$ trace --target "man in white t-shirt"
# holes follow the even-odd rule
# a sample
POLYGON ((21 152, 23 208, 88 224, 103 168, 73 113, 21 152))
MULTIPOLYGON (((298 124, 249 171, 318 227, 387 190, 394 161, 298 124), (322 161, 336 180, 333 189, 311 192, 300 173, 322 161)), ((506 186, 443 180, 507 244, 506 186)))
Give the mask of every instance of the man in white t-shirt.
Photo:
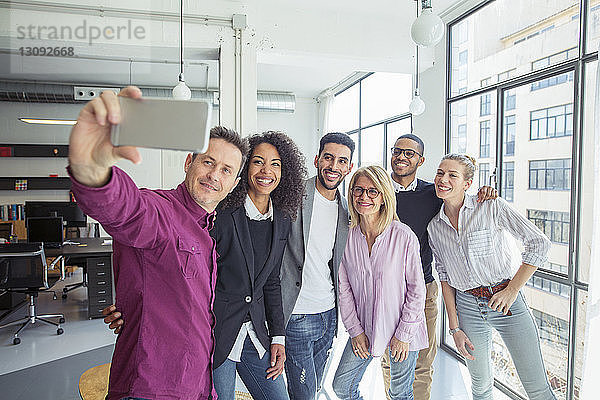
POLYGON ((348 220, 347 202, 337 188, 352 169, 352 157, 355 145, 352 139, 344 133, 329 133, 321 138, 319 152, 314 161, 317 172, 317 176, 306 180, 306 192, 301 212, 291 228, 281 267, 281 283, 284 314, 286 322, 286 374, 290 400, 314 400, 321 387, 325 367, 337 328, 337 300, 338 270, 345 247, 348 231, 348 220))

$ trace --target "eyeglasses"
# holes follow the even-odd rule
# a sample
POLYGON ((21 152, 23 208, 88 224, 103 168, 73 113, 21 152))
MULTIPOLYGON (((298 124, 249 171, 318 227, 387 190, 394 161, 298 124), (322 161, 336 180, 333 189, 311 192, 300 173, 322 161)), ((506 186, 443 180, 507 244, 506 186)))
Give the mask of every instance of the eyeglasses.
POLYGON ((412 149, 406 149, 395 147, 391 147, 391 155, 397 157, 403 154, 408 159, 413 158, 417 153, 420 157, 423 155, 412 149))
POLYGON ((372 199, 376 198, 381 192, 375 188, 371 188, 367 189, 359 186, 356 186, 352 188, 352 192, 353 196, 358 197, 362 196, 365 191, 366 191, 368 197, 372 199))

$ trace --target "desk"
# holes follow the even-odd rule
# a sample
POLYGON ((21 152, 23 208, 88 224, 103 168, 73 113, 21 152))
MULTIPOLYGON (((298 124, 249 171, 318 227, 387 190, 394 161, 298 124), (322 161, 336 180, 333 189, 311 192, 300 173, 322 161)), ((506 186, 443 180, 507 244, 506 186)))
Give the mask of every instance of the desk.
POLYGON ((78 245, 70 244, 64 245, 59 249, 45 248, 46 255, 53 257, 58 256, 63 256, 68 262, 81 261, 84 269, 84 280, 87 275, 88 311, 88 318, 95 318, 102 317, 102 309, 113 303, 112 266, 112 245, 103 245, 103 242, 110 238, 78 238, 71 241, 79 243, 78 245))

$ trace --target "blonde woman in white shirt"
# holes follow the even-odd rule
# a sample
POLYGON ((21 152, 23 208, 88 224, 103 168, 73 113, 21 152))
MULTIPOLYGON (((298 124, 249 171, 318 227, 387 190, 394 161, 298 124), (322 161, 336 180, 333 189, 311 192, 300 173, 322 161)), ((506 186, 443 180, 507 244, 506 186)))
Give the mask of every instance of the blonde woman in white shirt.
POLYGON ((434 182, 437 196, 444 202, 439 214, 433 218, 428 227, 429 238, 448 316, 450 332, 460 353, 465 357, 472 380, 473 400, 492 400, 493 376, 491 360, 492 340, 492 329, 496 329, 510 352, 522 384, 529 398, 533 400, 556 400, 555 396, 548 382, 541 354, 539 339, 535 322, 520 290, 538 268, 546 262, 550 242, 534 224, 521 215, 504 200, 500 198, 477 204, 476 198, 466 193, 472 182, 475 170, 475 160, 465 155, 451 154, 444 156, 437 170, 434 182), (524 248, 520 267, 515 271, 517 265, 511 258, 513 244, 503 235, 506 231, 523 243, 524 248))

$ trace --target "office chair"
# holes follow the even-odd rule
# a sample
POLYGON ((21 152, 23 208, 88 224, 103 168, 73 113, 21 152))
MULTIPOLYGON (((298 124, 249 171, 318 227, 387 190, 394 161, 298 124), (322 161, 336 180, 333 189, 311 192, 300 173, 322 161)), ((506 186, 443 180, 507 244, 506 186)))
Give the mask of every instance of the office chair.
POLYGON ((8 222, 2 222, 4 223, 0 223, 0 238, 2 238, 9 242, 11 236, 13 232, 13 227, 12 223, 8 222))
POLYGON ((42 322, 57 327, 57 335, 65 333, 60 324, 65 323, 64 314, 53 314, 37 315, 36 310, 36 299, 40 293, 48 290, 58 279, 48 282, 48 270, 43 245, 39 243, 13 243, 0 245, 0 295, 7 292, 26 293, 29 299, 24 301, 0 317, 0 321, 4 320, 28 304, 29 311, 28 316, 0 326, 2 328, 19 325, 18 330, 14 333, 13 344, 18 345, 22 340, 17 336, 27 327, 38 322, 42 322), (58 323, 52 321, 47 318, 58 318, 58 323))

